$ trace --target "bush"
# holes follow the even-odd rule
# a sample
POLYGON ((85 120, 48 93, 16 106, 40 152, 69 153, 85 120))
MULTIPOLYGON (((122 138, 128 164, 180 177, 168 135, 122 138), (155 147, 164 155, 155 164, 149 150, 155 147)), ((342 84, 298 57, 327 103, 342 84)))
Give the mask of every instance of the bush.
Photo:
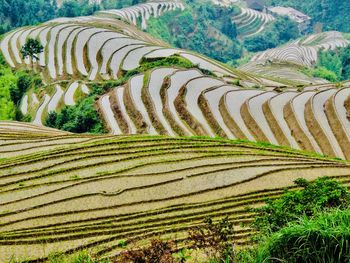
POLYGON ((257 263, 262 262, 274 262, 303 263, 316 262, 341 263, 350 262, 350 210, 334 210, 327 213, 323 213, 311 219, 307 217, 303 217, 299 222, 292 223, 271 236, 263 246, 258 249, 257 263))
POLYGON ((266 205, 261 208, 254 209, 258 214, 253 224, 254 228, 263 233, 268 234, 275 232, 286 226, 289 223, 298 221, 301 216, 311 217, 322 211, 333 208, 345 209, 349 207, 350 201, 350 194, 346 188, 334 179, 330 179, 326 177, 322 177, 313 182, 308 182, 304 179, 297 179, 294 183, 302 189, 295 191, 287 191, 278 199, 274 201, 268 200, 266 205))
POLYGON ((250 51, 253 52, 263 51, 267 49, 273 48, 285 43, 292 39, 297 39, 300 35, 299 30, 297 24, 291 20, 287 17, 278 17, 275 22, 267 26, 265 30, 261 33, 254 36, 246 39, 244 42, 245 47, 250 51))
POLYGON ((338 76, 333 72, 329 70, 324 67, 317 67, 313 72, 313 76, 316 77, 325 79, 332 82, 335 82, 339 80, 338 76))
POLYGON ((189 237, 190 247, 199 250, 203 250, 207 257, 211 259, 214 262, 223 262, 227 263, 234 262, 235 255, 234 254, 234 245, 231 239, 234 233, 233 224, 227 216, 220 221, 215 224, 211 218, 206 218, 204 222, 205 224, 204 226, 194 227, 189 230, 189 237))
POLYGON ((95 96, 91 96, 79 101, 75 106, 66 106, 62 109, 60 113, 50 112, 46 118, 45 125, 54 128, 60 129, 71 132, 78 133, 105 133, 104 127, 100 119, 98 112, 94 109, 95 96))
POLYGON ((19 106, 22 98, 25 92, 29 89, 33 87, 38 87, 42 85, 42 82, 40 76, 30 72, 26 71, 15 71, 10 68, 6 63, 3 56, 0 53, 0 116, 0 120, 16 120, 23 121, 28 120, 28 116, 22 116, 19 110, 19 106))
POLYGON ((122 252, 120 258, 118 258, 117 262, 124 263, 174 263, 176 262, 172 256, 172 252, 175 248, 174 243, 169 241, 163 241, 159 239, 152 239, 150 245, 146 247, 138 248, 129 250, 122 252))

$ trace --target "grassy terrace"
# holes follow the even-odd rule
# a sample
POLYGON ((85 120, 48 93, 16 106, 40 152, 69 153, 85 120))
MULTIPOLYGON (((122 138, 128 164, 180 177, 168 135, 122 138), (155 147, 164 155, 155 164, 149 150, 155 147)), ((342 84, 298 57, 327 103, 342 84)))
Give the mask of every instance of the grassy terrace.
POLYGON ((253 233, 249 227, 241 224, 251 222, 254 214, 246 210, 247 206, 260 206, 266 197, 275 198, 281 194, 284 188, 293 186, 293 179, 301 177, 312 180, 325 175, 336 178, 348 185, 350 184, 350 167, 348 162, 328 158, 309 153, 266 144, 204 137, 186 137, 174 138, 163 136, 103 136, 64 134, 51 129, 37 128, 33 125, 16 123, 0 123, 0 262, 6 262, 14 254, 16 258, 37 259, 44 259, 56 251, 72 252, 76 249, 87 249, 101 256, 114 255, 120 252, 119 240, 130 241, 158 236, 176 239, 181 243, 186 239, 186 230, 192 226, 202 224, 204 218, 209 215, 216 220, 229 215, 235 224, 236 234, 232 237, 241 246, 247 245, 248 239, 253 233))

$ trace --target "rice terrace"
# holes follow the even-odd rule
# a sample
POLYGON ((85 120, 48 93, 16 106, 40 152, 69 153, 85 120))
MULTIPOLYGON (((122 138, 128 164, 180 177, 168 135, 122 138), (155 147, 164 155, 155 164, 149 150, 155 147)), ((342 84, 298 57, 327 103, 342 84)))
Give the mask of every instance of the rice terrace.
POLYGON ((317 262, 349 262, 350 222, 350 84, 350 23, 344 20, 350 9, 350 3, 335 4, 330 0, 305 2, 298 0, 183 0, 101 0, 97 1, 73 0, 4 0, 0 9, 0 262, 102 263, 121 262, 151 263, 196 262, 200 263, 317 262))

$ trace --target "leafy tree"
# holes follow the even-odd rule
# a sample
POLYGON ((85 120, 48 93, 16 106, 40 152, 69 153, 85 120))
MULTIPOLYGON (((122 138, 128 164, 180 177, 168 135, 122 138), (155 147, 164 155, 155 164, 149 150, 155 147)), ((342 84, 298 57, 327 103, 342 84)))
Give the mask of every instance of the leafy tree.
POLYGON ((297 179, 295 182, 296 186, 302 189, 295 191, 286 191, 278 200, 267 200, 267 204, 260 208, 253 210, 258 213, 252 226, 263 233, 272 233, 277 231, 284 227, 290 222, 297 222, 302 216, 311 217, 322 211, 332 208, 337 208, 344 209, 349 207, 350 201, 350 194, 346 188, 334 179, 330 179, 326 177, 322 177, 311 183, 303 179, 297 179))
POLYGON ((305 1, 297 0, 266 0, 266 4, 275 6, 276 5, 284 6, 288 7, 292 7, 303 12, 311 17, 313 22, 315 23, 319 22, 323 24, 324 31, 335 30, 343 32, 350 32, 350 21, 345 19, 350 12, 350 1, 338 0, 309 0, 305 1))
POLYGON ((230 17, 229 18, 224 20, 222 27, 222 32, 229 37, 233 39, 235 39, 237 36, 237 30, 236 25, 232 20, 230 17))
POLYGON ((340 56, 341 61, 342 65, 342 78, 345 80, 350 79, 350 46, 349 44, 346 48, 341 51, 340 56))
POLYGON ((91 96, 79 101, 75 106, 66 106, 62 109, 60 113, 49 113, 46 119, 45 123, 47 126, 71 132, 78 133, 101 133, 105 132, 103 125, 99 116, 97 112, 94 108, 95 96, 91 96))
POLYGON ((331 82, 335 82, 339 80, 339 78, 336 74, 336 73, 331 71, 324 67, 317 67, 313 72, 313 76, 316 77, 325 79, 331 82))
POLYGON ((56 127, 57 123, 57 117, 58 117, 56 112, 52 111, 53 112, 49 112, 47 117, 46 120, 46 126, 52 127, 56 127))
POLYGON ((337 54, 340 52, 332 51, 321 51, 320 53, 319 51, 319 56, 317 65, 325 68, 330 71, 334 72, 339 80, 341 79, 342 69, 342 60, 340 56, 337 54))
POLYGON ((26 42, 22 47, 20 51, 22 55, 23 59, 30 57, 32 62, 35 58, 35 60, 39 60, 38 54, 42 53, 44 48, 40 42, 41 41, 35 40, 37 39, 28 38, 26 41, 26 42))
POLYGON ((289 41, 289 40, 298 38, 300 35, 298 27, 296 23, 291 20, 288 17, 282 16, 277 18, 275 22, 267 26, 265 30, 259 34, 252 37, 248 38, 244 41, 244 45, 249 51, 254 52, 262 51, 268 49, 276 47, 289 41))
POLYGON ((19 110, 19 106, 21 99, 23 95, 28 89, 34 85, 41 86, 41 79, 38 75, 25 71, 15 71, 10 68, 6 63, 2 55, 0 55, 0 116, 0 120, 12 120, 14 119, 24 121, 28 121, 30 116, 23 116, 19 110))
POLYGON ((344 48, 340 48, 334 51, 319 51, 319 58, 317 62, 316 67, 311 71, 311 75, 323 78, 333 82, 350 79, 350 46, 344 48))

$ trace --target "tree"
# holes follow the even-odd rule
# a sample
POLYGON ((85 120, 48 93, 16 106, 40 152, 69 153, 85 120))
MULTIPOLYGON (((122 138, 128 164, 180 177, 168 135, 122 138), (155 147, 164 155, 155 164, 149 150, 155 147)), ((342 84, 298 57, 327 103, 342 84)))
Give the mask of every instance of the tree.
POLYGON ((44 48, 40 42, 41 41, 35 40, 37 39, 28 38, 25 44, 22 46, 21 51, 20 51, 23 57, 23 59, 28 58, 28 57, 31 58, 32 63, 35 58, 35 60, 39 60, 39 58, 37 55, 43 52, 44 48))

